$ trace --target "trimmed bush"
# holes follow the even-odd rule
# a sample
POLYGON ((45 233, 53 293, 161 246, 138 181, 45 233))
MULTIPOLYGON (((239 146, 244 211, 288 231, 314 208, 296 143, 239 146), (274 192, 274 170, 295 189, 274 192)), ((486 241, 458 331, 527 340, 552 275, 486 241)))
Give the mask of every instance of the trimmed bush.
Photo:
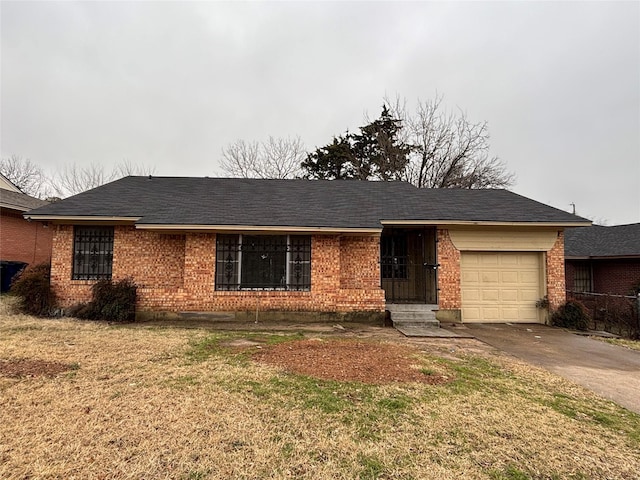
POLYGON ((113 283, 111 280, 101 280, 92 286, 92 301, 88 303, 75 305, 69 309, 67 313, 78 318, 94 320, 104 320, 118 322, 132 321, 135 320, 135 308, 137 292, 137 287, 130 277, 113 283))
POLYGON ((576 300, 570 300, 558 308, 552 315, 551 319, 554 326, 579 330, 587 330, 590 322, 590 317, 584 305, 580 302, 576 300))
POLYGON ((50 284, 50 264, 43 263, 22 271, 13 282, 10 293, 18 297, 19 301, 16 308, 22 313, 42 317, 50 316, 56 305, 56 298, 50 284))

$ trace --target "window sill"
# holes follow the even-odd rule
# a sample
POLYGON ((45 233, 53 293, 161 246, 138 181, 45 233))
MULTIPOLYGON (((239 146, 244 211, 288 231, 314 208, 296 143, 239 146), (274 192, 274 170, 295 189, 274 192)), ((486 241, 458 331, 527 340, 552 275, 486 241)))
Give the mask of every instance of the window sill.
POLYGON ((311 294, 311 290, 288 290, 280 289, 276 290, 274 289, 270 290, 262 289, 241 289, 236 290, 214 290, 215 295, 228 296, 298 296, 305 296, 311 294))
POLYGON ((71 285, 92 285, 96 283, 97 283, 98 280, 85 280, 71 279, 70 282, 71 285))

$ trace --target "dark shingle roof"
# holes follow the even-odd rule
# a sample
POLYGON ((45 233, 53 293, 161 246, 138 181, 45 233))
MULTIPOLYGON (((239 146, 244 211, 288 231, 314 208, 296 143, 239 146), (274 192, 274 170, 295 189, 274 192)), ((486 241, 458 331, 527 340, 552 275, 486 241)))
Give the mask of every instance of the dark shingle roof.
POLYGON ((33 215, 139 217, 138 224, 275 226, 350 228, 381 228, 381 220, 446 220, 467 221, 583 223, 588 221, 581 218, 504 190, 436 190, 418 189, 405 182, 328 181, 310 180, 270 180, 226 178, 143 177, 127 177, 36 210, 33 215))
POLYGON ((534 223, 545 222, 590 222, 587 220, 503 189, 416 189, 421 204, 418 208, 414 208, 411 212, 407 212, 407 216, 418 215, 423 219, 464 221, 513 222, 530 222, 534 223))
POLYGON ((640 256, 640 223, 616 226, 595 226, 587 228, 583 228, 567 229, 565 233, 565 257, 615 257, 640 256))
POLYGON ((41 200, 20 192, 16 192, 4 189, 0 189, 0 205, 4 208, 21 211, 26 211, 49 204, 47 201, 41 200))

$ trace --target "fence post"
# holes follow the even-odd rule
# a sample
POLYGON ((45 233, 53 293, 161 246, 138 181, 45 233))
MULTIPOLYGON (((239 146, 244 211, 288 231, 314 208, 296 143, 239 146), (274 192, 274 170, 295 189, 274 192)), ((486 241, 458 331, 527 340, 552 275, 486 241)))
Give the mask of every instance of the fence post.
POLYGON ((637 297, 637 335, 640 335, 640 292, 638 292, 637 297))

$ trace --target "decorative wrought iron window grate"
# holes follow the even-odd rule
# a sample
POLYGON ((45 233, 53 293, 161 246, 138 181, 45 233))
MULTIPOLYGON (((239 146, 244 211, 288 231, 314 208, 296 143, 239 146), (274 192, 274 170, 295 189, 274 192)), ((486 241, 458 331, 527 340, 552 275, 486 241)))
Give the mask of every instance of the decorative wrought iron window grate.
POLYGON ((74 226, 74 251, 72 279, 79 280, 110 279, 112 274, 114 231, 113 227, 98 227, 94 226, 86 227, 74 226))
POLYGON ((216 290, 280 290, 309 291, 311 284, 311 236, 293 235, 226 235, 222 234, 217 236, 216 253, 216 290))
POLYGON ((385 235, 381 237, 381 269, 382 279, 408 279, 408 274, 407 266, 408 264, 408 259, 407 236, 402 233, 395 233, 391 235, 385 235))

